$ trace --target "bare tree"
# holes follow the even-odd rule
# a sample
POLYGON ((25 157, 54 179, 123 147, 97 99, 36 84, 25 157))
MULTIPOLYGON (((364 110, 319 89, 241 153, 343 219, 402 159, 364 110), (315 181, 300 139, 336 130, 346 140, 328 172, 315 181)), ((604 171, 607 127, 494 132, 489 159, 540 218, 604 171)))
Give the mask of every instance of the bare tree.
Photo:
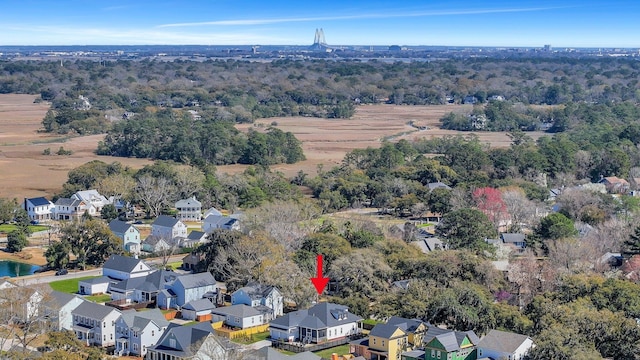
POLYGON ((205 176, 203 172, 197 168, 190 166, 185 166, 177 169, 174 180, 180 196, 183 199, 188 198, 196 194, 202 190, 202 187, 205 180, 205 176))
POLYGON ((597 260, 598 256, 597 252, 591 243, 586 243, 574 238, 564 238, 566 239, 550 240, 546 242, 549 255, 548 257, 549 265, 557 269, 561 269, 565 272, 572 273, 581 273, 589 270, 597 260))
POLYGON ((524 226, 531 228, 533 226, 532 222, 535 215, 535 206, 533 202, 527 198, 523 190, 518 188, 514 189, 509 189, 502 192, 502 199, 511 218, 510 231, 517 232, 524 226))
POLYGON ((151 217, 156 217, 160 214, 162 209, 170 203, 174 199, 176 190, 171 181, 164 177, 154 178, 150 176, 143 176, 138 179, 136 189, 137 195, 147 208, 151 217))
POLYGON ((134 179, 127 175, 118 173, 110 175, 103 179, 98 183, 98 188, 99 192, 107 197, 113 197, 115 200, 128 199, 132 196, 136 183, 134 179))

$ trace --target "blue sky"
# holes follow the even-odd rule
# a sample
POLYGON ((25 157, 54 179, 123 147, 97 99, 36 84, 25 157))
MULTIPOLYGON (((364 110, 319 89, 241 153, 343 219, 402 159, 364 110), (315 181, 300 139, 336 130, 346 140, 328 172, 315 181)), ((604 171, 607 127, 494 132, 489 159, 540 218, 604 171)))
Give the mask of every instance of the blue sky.
POLYGON ((316 28, 323 28, 327 42, 332 45, 440 45, 463 46, 541 46, 548 43, 555 47, 640 47, 640 1, 549 0, 491 1, 431 1, 327 0, 323 1, 243 0, 117 0, 105 1, 83 0, 2 0, 0 14, 0 45, 74 45, 197 44, 201 45, 270 44, 311 45, 316 28))

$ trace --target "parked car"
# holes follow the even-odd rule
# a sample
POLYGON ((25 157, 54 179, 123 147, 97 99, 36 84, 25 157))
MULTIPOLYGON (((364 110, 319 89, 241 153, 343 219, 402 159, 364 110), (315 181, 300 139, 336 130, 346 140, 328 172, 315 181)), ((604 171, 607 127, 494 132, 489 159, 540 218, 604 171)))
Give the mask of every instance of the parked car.
POLYGON ((39 223, 39 221, 37 220, 34 220, 30 221, 30 224, 34 225, 38 225, 39 223))
POLYGON ((61 269, 60 269, 54 274, 57 276, 64 275, 68 274, 68 270, 65 268, 61 269))

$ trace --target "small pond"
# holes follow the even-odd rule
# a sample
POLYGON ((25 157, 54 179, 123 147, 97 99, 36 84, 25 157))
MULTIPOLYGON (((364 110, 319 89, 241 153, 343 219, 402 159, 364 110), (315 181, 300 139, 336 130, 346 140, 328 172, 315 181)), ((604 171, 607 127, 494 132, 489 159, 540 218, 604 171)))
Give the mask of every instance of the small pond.
POLYGON ((40 267, 36 265, 32 265, 13 261, 9 260, 0 260, 0 277, 6 277, 4 276, 12 277, 30 275, 35 273, 40 267))

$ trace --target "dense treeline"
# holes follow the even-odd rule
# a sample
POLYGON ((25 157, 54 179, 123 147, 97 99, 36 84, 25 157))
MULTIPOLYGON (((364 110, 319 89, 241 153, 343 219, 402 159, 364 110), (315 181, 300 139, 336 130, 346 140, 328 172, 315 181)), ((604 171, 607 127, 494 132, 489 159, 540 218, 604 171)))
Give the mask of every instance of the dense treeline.
POLYGON ((121 120, 114 125, 98 148, 98 154, 127 157, 149 158, 188 163, 232 164, 236 163, 266 165, 282 163, 293 163, 304 160, 301 144, 292 133, 283 131, 272 127, 263 132, 251 129, 246 135, 235 129, 233 122, 212 118, 195 118, 188 113, 177 113, 169 108, 152 113, 141 113, 134 119, 121 120))
MULTIPOLYGON (((640 98, 638 83, 640 63, 629 59, 479 59, 475 58, 425 62, 397 63, 316 60, 310 61, 278 60, 263 63, 231 60, 209 60, 202 62, 180 60, 165 62, 148 59, 140 61, 117 61, 100 63, 91 61, 59 62, 35 61, 0 61, 0 93, 23 93, 40 94, 42 99, 53 103, 52 114, 44 125, 48 131, 88 133, 102 132, 110 126, 102 115, 115 111, 143 112, 150 106, 181 108, 198 106, 202 111, 219 110, 221 116, 231 121, 246 122, 258 118, 295 115, 346 118, 353 114, 355 104, 385 102, 410 105, 443 104, 449 101, 461 103, 466 96, 473 96, 481 104, 497 95, 514 103, 555 105, 571 103, 637 102, 640 98), (81 113, 80 94, 89 100, 95 113, 81 113)), ((526 115, 518 126, 530 126, 526 115)))

